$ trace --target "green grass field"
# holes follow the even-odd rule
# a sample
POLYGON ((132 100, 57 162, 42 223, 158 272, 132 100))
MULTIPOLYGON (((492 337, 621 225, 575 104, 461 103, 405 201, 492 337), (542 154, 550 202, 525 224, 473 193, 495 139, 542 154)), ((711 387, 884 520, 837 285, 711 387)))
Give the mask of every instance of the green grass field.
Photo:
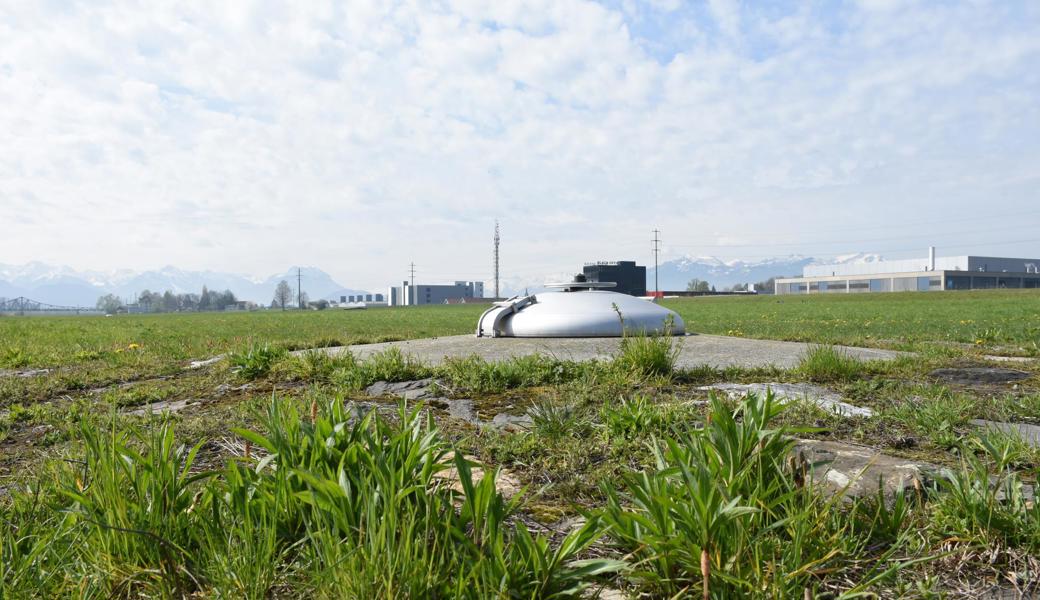
POLYGON ((1017 354, 1040 355, 1040 292, 1033 290, 1003 290, 956 293, 900 293, 796 296, 714 297, 669 301, 665 304, 682 315, 689 331, 760 338, 913 350, 929 344, 965 344, 1017 354))
POLYGON ((293 350, 472 332, 483 307, 470 305, 370 310, 140 315, 105 317, 0 317, 0 598, 49 597, 116 598, 594 598, 603 588, 627 598, 740 598, 973 597, 1012 584, 1039 593, 1040 509, 1027 493, 1040 471, 1040 450, 1009 434, 972 427, 971 418, 1040 424, 1040 362, 995 362, 987 355, 1040 356, 1040 291, 987 291, 796 297, 715 297, 665 301, 682 315, 690 332, 818 343, 796 368, 676 370, 670 338, 632 338, 613 360, 578 364, 541 356, 490 364, 476 357, 433 368, 389 351, 366 360, 293 350), (847 499, 807 482, 808 465, 792 451, 795 438, 866 445, 898 462, 924 461, 937 469, 910 488, 847 499), (813 382, 872 412, 872 417, 840 417, 806 401, 779 405, 761 394, 725 399, 699 389, 707 383, 813 382), (950 385, 931 376, 933 368, 1013 365, 1029 376, 1016 384, 950 385), (401 407, 394 398, 369 398, 364 388, 375 381, 410 381, 437 377, 443 398, 401 407), (875 346, 916 352, 891 362, 858 363, 831 344, 875 346), (528 424, 515 428, 493 425, 500 416, 528 416, 528 424), (449 411, 457 402, 472 406, 476 421, 459 418, 449 411), (175 413, 134 413, 143 407, 188 404, 175 413), (227 360, 188 370, 189 362, 221 355, 227 360))
MULTIPOLYGON (((132 368, 161 370, 172 363, 200 359, 265 343, 292 349, 471 333, 484 306, 471 305, 400 308, 357 311, 267 311, 248 313, 219 313, 132 315, 108 317, 0 317, 0 368, 42 367, 107 362, 132 368)), ((914 350, 929 344, 962 344, 1018 355, 1040 355, 1040 293, 1032 290, 949 293, 907 293, 813 296, 711 297, 665 301, 665 305, 681 314, 689 332, 914 350)))

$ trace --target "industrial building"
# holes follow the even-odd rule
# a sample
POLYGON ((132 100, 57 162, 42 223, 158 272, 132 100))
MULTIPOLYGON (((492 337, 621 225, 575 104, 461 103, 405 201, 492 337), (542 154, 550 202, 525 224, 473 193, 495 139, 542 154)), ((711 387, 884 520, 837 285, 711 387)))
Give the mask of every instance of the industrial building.
POLYGON ((384 301, 384 297, 383 294, 360 294, 356 295, 340 295, 340 303, 352 303, 373 302, 380 303, 384 301))
POLYGON ((388 290, 387 301, 389 306, 409 306, 439 304, 444 304, 448 301, 464 298, 482 298, 484 294, 484 283, 477 281, 471 282, 457 281, 452 284, 437 285, 417 284, 411 285, 408 281, 404 281, 400 287, 391 286, 388 290))
POLYGON ((1040 259, 969 256, 936 257, 934 248, 930 248, 928 258, 846 264, 805 266, 802 277, 776 279, 775 294, 853 293, 989 289, 1040 288, 1040 259))
POLYGON ((617 287, 611 288, 611 291, 634 296, 646 296, 646 266, 637 266, 634 261, 614 261, 612 262, 604 262, 586 263, 583 268, 583 274, 588 282, 615 282, 617 287))

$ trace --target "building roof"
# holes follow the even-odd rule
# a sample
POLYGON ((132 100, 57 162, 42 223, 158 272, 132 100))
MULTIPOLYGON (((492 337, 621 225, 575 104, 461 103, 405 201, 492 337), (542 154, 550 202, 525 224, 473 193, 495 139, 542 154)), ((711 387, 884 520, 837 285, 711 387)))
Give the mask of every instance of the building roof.
POLYGON ((929 258, 917 258, 911 259, 826 265, 810 265, 803 268, 803 277, 853 276, 933 271, 954 271, 1028 273, 1040 272, 1040 259, 969 256, 954 256, 950 257, 935 257, 934 266, 929 264, 929 258))

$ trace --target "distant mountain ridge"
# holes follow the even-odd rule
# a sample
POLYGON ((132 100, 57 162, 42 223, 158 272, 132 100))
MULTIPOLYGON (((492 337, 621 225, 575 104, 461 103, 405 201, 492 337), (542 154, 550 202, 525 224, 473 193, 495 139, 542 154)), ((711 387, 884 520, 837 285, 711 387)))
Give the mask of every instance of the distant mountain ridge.
MULTIPOLYGON (((804 267, 810 265, 866 263, 879 261, 883 258, 879 254, 857 253, 825 259, 797 255, 769 258, 758 261, 725 260, 714 257, 683 257, 661 263, 658 270, 660 289, 668 291, 685 290, 688 282, 692 279, 704 280, 718 289, 730 287, 736 284, 755 283, 767 280, 772 277, 793 276, 801 276, 804 267)), ((647 271, 648 289, 653 289, 654 281, 654 270, 651 266, 647 271)))
MULTIPOLYGON (((160 269, 141 272, 123 269, 114 271, 78 271, 65 266, 53 266, 38 262, 22 265, 0 265, 0 298, 28 297, 44 303, 68 306, 94 306, 99 296, 111 293, 121 297, 131 299, 142 291, 162 292, 169 290, 178 293, 200 293, 203 287, 219 291, 230 289, 240 300, 249 300, 265 305, 270 303, 277 283, 285 278, 295 288, 298 267, 293 267, 285 272, 261 279, 235 274, 210 271, 189 271, 167 266, 160 269)), ((321 269, 302 266, 303 289, 311 299, 325 298, 338 300, 341 295, 353 295, 366 292, 347 287, 335 281, 321 269)))

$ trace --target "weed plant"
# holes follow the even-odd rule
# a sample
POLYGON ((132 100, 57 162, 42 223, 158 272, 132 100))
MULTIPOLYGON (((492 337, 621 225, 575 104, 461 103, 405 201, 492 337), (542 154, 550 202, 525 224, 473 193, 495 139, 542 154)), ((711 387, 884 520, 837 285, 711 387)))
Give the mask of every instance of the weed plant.
MULTIPOLYGON (((839 565, 839 559, 866 553, 870 535, 856 535, 837 498, 826 500, 802 475, 788 467, 792 430, 770 426, 781 410, 771 393, 761 397, 750 394, 732 411, 716 397, 711 399, 710 418, 704 429, 655 444, 656 469, 627 476, 622 491, 606 488, 607 506, 600 512, 618 549, 636 561, 633 576, 649 593, 665 597, 778 598, 801 597, 803 591, 819 585, 816 573, 825 573, 839 565)), ((891 576, 896 570, 879 568, 862 576, 862 587, 891 576)))
POLYGON ((602 533, 602 525, 595 517, 554 545, 512 520, 519 499, 507 500, 496 489, 494 468, 475 481, 470 463, 458 452, 449 460, 449 447, 419 409, 402 409, 392 421, 372 413, 355 420, 341 402, 333 402, 316 414, 302 415, 289 403, 274 399, 260 419, 265 435, 249 430, 235 431, 248 444, 245 456, 230 460, 220 473, 195 468, 201 443, 190 448, 175 443, 172 425, 166 421, 149 432, 83 425, 81 458, 53 463, 47 474, 24 490, 16 490, 2 514, 6 527, 0 530, 0 597, 184 597, 194 595, 265 599, 276 589, 291 596, 403 598, 578 598, 601 576, 617 572, 625 566, 619 560, 579 558, 602 533))
POLYGON ((270 373, 275 364, 286 356, 287 352, 284 348, 265 344, 251 346, 246 352, 233 352, 227 357, 232 369, 242 378, 248 380, 254 380, 264 377, 270 373))

